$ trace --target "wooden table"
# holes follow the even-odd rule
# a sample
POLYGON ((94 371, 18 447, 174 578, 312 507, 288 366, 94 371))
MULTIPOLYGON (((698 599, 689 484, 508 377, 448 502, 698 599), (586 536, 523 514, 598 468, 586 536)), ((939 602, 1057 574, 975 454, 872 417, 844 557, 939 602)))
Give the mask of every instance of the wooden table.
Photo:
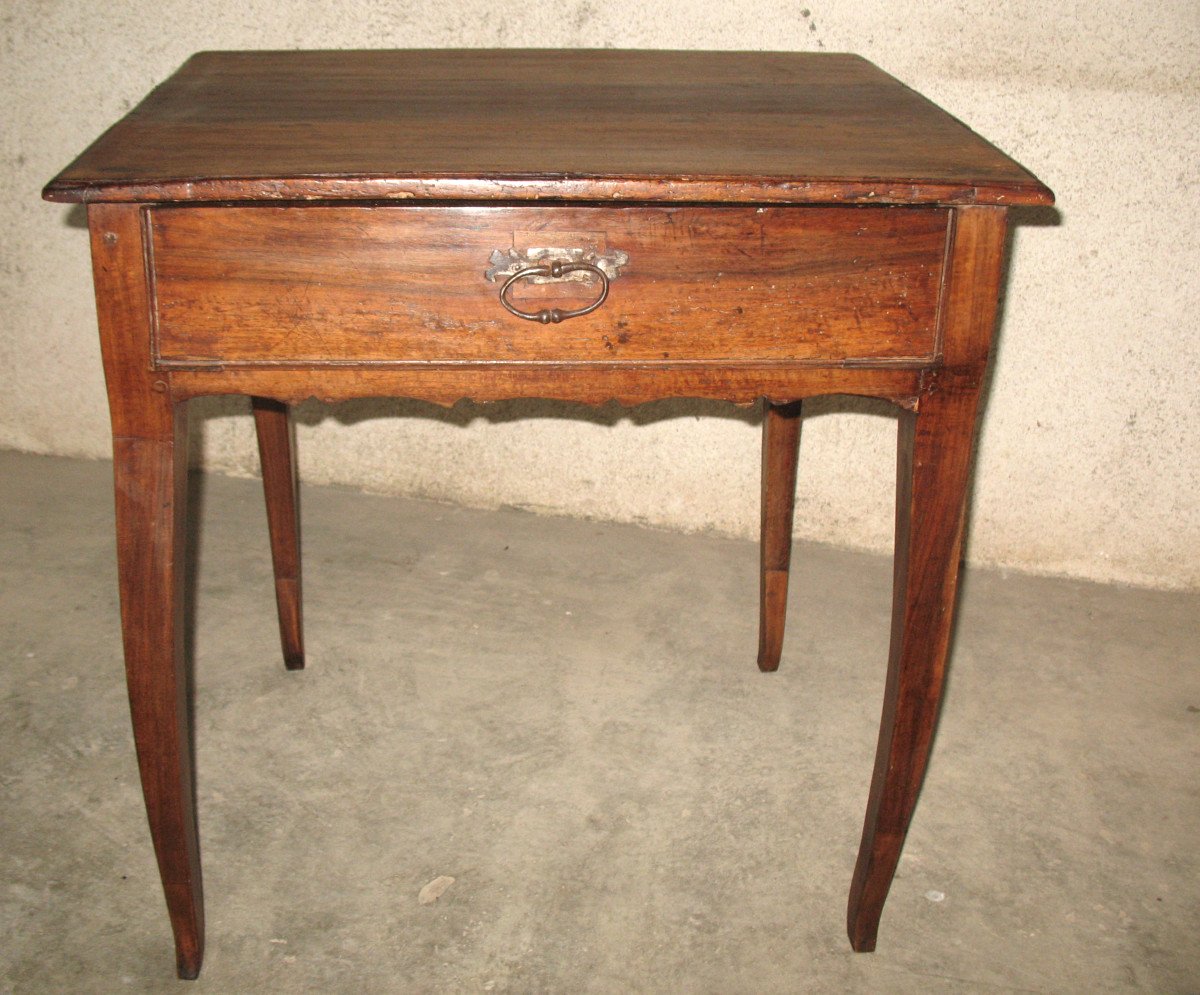
POLYGON ((944 678, 980 392, 996 316, 1008 206, 1052 203, 1052 193, 1026 171, 922 97, 855 55, 807 54, 479 51, 207 52, 195 56, 45 188, 47 199, 87 202, 101 340, 112 420, 122 623, 131 711, 145 800, 174 934, 179 976, 197 977, 204 944, 187 666, 182 649, 187 401, 202 394, 250 395, 261 449, 284 659, 289 670, 303 667, 296 488, 288 405, 306 398, 413 397, 440 403, 527 397, 630 404, 681 396, 764 403, 759 668, 776 669, 783 637, 802 398, 839 393, 885 398, 900 409, 897 526, 892 640, 876 765, 849 903, 848 930, 854 950, 870 951, 925 769, 944 678))

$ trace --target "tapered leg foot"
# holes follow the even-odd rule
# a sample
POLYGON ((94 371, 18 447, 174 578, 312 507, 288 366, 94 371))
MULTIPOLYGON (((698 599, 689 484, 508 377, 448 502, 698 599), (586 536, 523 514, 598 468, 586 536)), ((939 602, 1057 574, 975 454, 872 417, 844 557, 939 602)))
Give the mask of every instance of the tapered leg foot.
POLYGON ((285 666, 289 670, 303 669, 305 665, 303 637, 298 485, 294 452, 293 428, 287 406, 277 401, 255 397, 252 401, 259 447, 269 532, 281 642, 285 666))
POLYGON ((186 433, 181 405, 175 412, 173 431, 161 438, 118 438, 114 440, 115 503, 123 638, 132 723, 147 813, 175 940, 177 967, 180 977, 196 978, 202 964, 204 932, 203 903, 195 798, 189 679, 184 651, 183 610, 185 563, 186 433))
POLYGON ((152 338, 141 212, 138 204, 92 203, 88 207, 98 320, 112 423, 118 572, 125 665, 134 739, 147 816, 174 937, 177 971, 181 977, 195 978, 200 971, 204 947, 203 897, 196 811, 190 675, 185 652, 184 623, 187 475, 186 403, 173 401, 166 377, 157 373, 149 350, 152 338))
POLYGON ((789 576, 800 427, 801 403, 777 404, 766 402, 764 411, 761 498, 760 583, 760 604, 758 666, 761 671, 772 672, 779 667, 785 624, 789 576))
POLYGON ((923 781, 942 693, 956 592, 977 395, 975 389, 934 393, 921 400, 919 413, 901 413, 891 648, 879 741, 862 840, 849 898, 848 933, 854 951, 874 950, 879 921, 923 781))

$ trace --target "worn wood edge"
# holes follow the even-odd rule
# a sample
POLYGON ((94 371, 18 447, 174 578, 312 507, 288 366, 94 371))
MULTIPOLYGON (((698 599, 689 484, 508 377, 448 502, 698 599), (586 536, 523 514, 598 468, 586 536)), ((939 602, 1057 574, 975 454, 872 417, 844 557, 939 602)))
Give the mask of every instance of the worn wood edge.
POLYGON ((402 397, 449 407, 462 400, 480 403, 513 400, 561 401, 596 406, 614 403, 627 407, 668 399, 708 399, 749 405, 765 397, 772 404, 837 394, 878 398, 908 409, 915 408, 920 396, 929 389, 928 371, 913 369, 861 369, 702 365, 686 370, 647 370, 630 363, 573 372, 547 366, 508 364, 501 370, 473 367, 428 367, 397 369, 310 369, 283 371, 250 369, 215 371, 163 371, 173 400, 219 395, 252 395, 294 404, 312 399, 330 403, 352 399, 402 397))
POLYGON ((1028 183, 975 183, 951 184, 913 179, 904 181, 861 179, 809 181, 794 177, 671 176, 617 177, 541 174, 534 176, 489 177, 444 175, 436 176, 341 176, 170 178, 149 182, 54 178, 42 191, 43 199, 68 203, 123 202, 185 202, 357 200, 535 201, 539 200, 662 203, 734 203, 1049 206, 1055 202, 1053 192, 1032 177, 1028 183))
POLYGON ((808 358, 783 358, 771 360, 718 357, 698 359, 633 359, 608 362, 586 359, 531 359, 509 360, 468 358, 464 359, 360 359, 290 358, 286 360, 263 360, 184 359, 156 356, 152 358, 154 370, 219 374, 236 371, 254 371, 270 373, 289 373, 298 371, 333 370, 395 371, 404 373, 471 369, 496 372, 539 368, 561 370, 565 375, 629 367, 644 373, 664 373, 705 370, 715 367, 728 370, 778 372, 786 369, 855 371, 865 369, 892 370, 928 370, 937 358, 931 354, 906 357, 854 357, 836 361, 808 358))

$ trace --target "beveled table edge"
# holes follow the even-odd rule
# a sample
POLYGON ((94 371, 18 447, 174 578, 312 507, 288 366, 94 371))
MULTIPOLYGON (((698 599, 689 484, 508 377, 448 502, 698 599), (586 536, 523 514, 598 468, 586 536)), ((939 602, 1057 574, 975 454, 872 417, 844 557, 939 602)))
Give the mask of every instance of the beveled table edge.
POLYGON ((420 201, 429 200, 471 202, 552 200, 563 201, 731 204, 735 203, 932 205, 1047 206, 1055 203, 1052 191, 1031 176, 1027 183, 949 183, 918 179, 807 180, 791 177, 669 176, 618 177, 553 174, 482 177, 477 175, 386 175, 353 176, 231 177, 170 178, 151 182, 53 179, 41 192, 44 199, 56 202, 262 202, 331 200, 420 201))

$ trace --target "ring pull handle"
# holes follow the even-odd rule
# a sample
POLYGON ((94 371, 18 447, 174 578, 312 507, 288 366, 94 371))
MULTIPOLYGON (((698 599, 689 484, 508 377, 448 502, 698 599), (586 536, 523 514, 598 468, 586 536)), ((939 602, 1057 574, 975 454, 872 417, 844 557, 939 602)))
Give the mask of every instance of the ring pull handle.
POLYGON ((500 289, 499 298, 505 309, 517 317, 546 324, 558 322, 590 313, 600 307, 606 300, 609 290, 609 278, 600 267, 584 262, 562 262, 556 261, 548 264, 531 266, 520 269, 508 278, 500 289), (546 277, 559 278, 572 272, 589 272, 600 280, 600 291, 598 297, 588 305, 575 309, 545 308, 535 312, 522 311, 509 300, 509 290, 519 280, 534 277, 546 277))

